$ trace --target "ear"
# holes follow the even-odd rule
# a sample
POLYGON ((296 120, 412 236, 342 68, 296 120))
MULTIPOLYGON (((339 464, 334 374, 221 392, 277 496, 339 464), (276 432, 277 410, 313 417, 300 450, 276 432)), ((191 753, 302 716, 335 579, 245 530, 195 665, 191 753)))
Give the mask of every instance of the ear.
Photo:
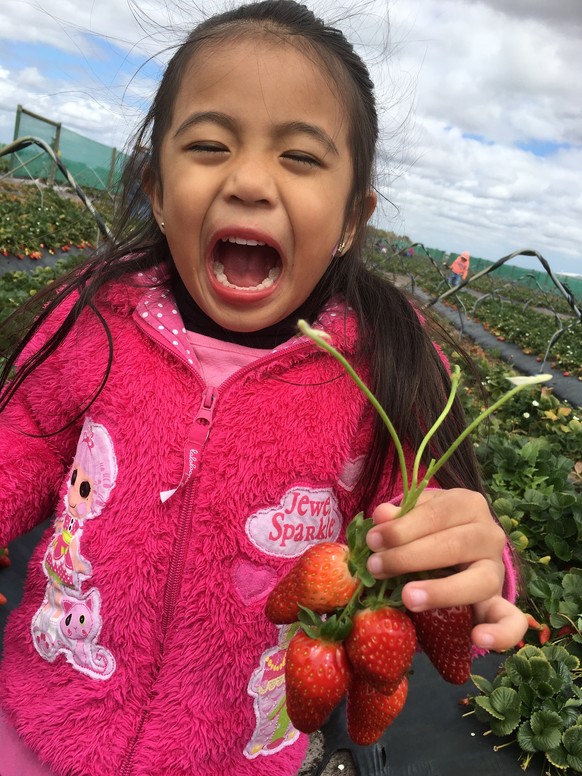
POLYGON ((161 182, 149 166, 144 172, 142 180, 142 187, 150 202, 153 214, 160 227, 163 222, 163 200, 161 182))
MULTIPOLYGON (((351 247, 358 225, 355 214, 354 213, 347 223, 343 235, 344 253, 351 247)), ((364 201, 364 210, 366 223, 370 218, 376 209, 377 201, 377 194, 373 189, 369 189, 364 201)))

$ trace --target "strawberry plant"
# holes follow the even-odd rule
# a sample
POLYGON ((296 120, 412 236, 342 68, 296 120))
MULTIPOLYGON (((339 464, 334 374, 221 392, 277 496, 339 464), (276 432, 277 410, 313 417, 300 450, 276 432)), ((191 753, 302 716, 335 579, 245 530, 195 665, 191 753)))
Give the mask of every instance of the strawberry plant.
MULTIPOLYGON (((64 259, 60 259, 52 266, 41 267, 37 266, 32 272, 18 271, 5 273, 0 276, 0 323, 41 288, 79 264, 82 259, 80 256, 71 256, 64 259)), ((19 330, 14 334, 4 330, 0 333, 0 355, 8 350, 13 335, 19 336, 21 332, 22 322, 19 330)))
MULTIPOLYGON (((525 644, 537 647, 555 645, 577 660, 582 660, 582 566, 579 560, 582 532, 580 489, 582 485, 582 428, 580 410, 559 402, 549 388, 543 387, 537 396, 521 394, 515 398, 510 412, 506 406, 500 407, 492 418, 486 434, 480 427, 477 437, 477 453, 482 465, 485 483, 495 510, 523 561, 522 569, 524 585, 520 597, 520 607, 529 614, 530 628, 524 638, 525 644)), ((504 379, 501 368, 489 360, 481 364, 487 374, 483 383, 491 400, 502 395, 504 379)), ((534 761, 526 740, 519 736, 511 736, 506 743, 512 743, 522 760, 524 768, 536 766, 541 754, 534 761)), ((468 417, 481 411, 482 397, 474 384, 462 393, 468 417)), ((522 721, 529 720, 532 727, 536 727, 538 718, 521 706, 522 721)), ((557 772, 568 774, 578 772, 570 760, 568 765, 560 766, 557 772)), ((575 692, 581 692, 581 675, 575 671, 573 678, 575 692)), ((501 729, 494 726, 489 729, 497 735, 501 729)), ((555 770, 547 760, 548 773, 555 770)), ((558 755, 552 755, 554 764, 558 755)))
POLYGON ((564 573, 554 571, 549 574, 543 564, 532 567, 528 584, 529 603, 531 608, 548 629, 547 639, 564 647, 573 655, 582 661, 582 568, 573 567, 564 573), (543 572, 538 572, 541 567, 543 572))
POLYGON ((486 724, 494 735, 508 739, 504 745, 516 742, 521 750, 522 769, 526 770, 535 755, 542 755, 550 769, 554 766, 560 772, 582 772, 582 688, 579 683, 582 676, 579 659, 559 645, 547 644, 542 647, 527 645, 508 658, 499 674, 491 681, 477 675, 473 676, 473 681, 481 694, 470 699, 477 719, 486 724))
MULTIPOLYGON (((68 251, 72 245, 80 247, 91 247, 98 239, 97 225, 92 215, 78 201, 65 197, 61 197, 56 191, 49 189, 38 191, 35 187, 5 185, 0 193, 0 254, 37 259, 41 257, 41 248, 53 253, 59 250, 68 251)), ((110 221, 112 216, 112 206, 110 201, 104 199, 94 204, 110 221)))
POLYGON ((518 438, 509 442, 505 437, 497 435, 479 447, 477 453, 488 476, 490 493, 493 499, 493 505, 503 526, 519 549, 528 551, 534 561, 548 555, 562 564, 582 564, 582 548, 579 541, 582 530, 582 505, 577 488, 570 480, 569 476, 574 464, 572 460, 554 451, 549 443, 543 438, 518 438))

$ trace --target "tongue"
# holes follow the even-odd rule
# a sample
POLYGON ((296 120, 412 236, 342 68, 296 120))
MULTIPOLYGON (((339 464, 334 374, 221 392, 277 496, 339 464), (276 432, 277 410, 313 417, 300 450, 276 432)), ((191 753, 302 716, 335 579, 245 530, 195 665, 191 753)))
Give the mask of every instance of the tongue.
POLYGON ((249 246, 226 243, 221 248, 218 259, 224 268, 224 272, 229 282, 239 287, 253 287, 262 283, 268 276, 269 272, 277 263, 276 251, 266 246, 249 246))

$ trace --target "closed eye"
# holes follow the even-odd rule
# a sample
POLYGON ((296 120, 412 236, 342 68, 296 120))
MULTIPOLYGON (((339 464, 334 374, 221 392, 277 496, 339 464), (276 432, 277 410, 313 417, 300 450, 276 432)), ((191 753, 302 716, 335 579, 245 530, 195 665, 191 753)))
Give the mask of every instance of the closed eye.
POLYGON ((220 144, 213 143, 207 142, 199 142, 188 145, 186 150, 191 151, 198 153, 207 153, 211 154, 222 153, 228 153, 228 148, 220 144))
POLYGON ((310 155, 304 153, 298 152, 286 152, 282 157, 297 163, 301 165, 305 165, 309 167, 318 167, 322 166, 320 161, 314 157, 310 155))

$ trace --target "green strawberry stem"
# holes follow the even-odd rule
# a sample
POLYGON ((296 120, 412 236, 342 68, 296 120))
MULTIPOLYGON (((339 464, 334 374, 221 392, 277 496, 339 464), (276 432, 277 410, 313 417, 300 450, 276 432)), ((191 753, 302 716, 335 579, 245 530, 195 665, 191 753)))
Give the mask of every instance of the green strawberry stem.
POLYGON ((298 328, 319 347, 329 353, 337 360, 368 399, 380 416, 387 428, 396 448, 402 475, 403 494, 407 495, 409 488, 404 452, 396 430, 382 406, 375 396, 362 380, 352 366, 343 355, 332 346, 329 341, 329 335, 321 330, 314 329, 302 318, 298 323, 298 328))
POLYGON ((357 588, 354 592, 350 600, 342 610, 338 617, 338 625, 351 623, 353 615, 359 604, 361 594, 365 587, 362 581, 360 582, 357 588))
MULTIPOLYGON (((411 488, 410 490, 414 497, 414 503, 410 506, 407 502, 406 495, 402 502, 400 515, 404 514, 411 509, 422 492, 428 483, 428 479, 425 476, 419 486, 418 481, 418 475, 422 457, 429 441, 440 426, 448 414, 451 408, 455 398, 460 380, 460 370, 458 366, 455 366, 451 375, 451 390, 447 401, 443 410, 433 425, 429 430, 423 439, 419 447, 414 461, 411 488)), ((434 462, 431 459, 431 466, 434 462)))
POLYGON ((551 375, 543 374, 532 377, 507 378, 515 384, 511 389, 470 423, 438 460, 431 459, 421 483, 417 483, 421 459, 429 441, 445 419, 454 401, 460 378, 460 371, 457 365, 451 375, 451 388, 449 397, 443 410, 423 439, 416 454, 413 466, 412 479, 410 487, 403 448, 396 431, 386 412, 372 392, 365 384, 345 357, 331 345, 329 335, 325 332, 313 328, 304 319, 297 322, 300 331, 308 337, 321 349, 333 356, 341 365, 377 411, 385 425, 395 445, 401 471, 403 494, 399 515, 401 516, 412 510, 416 504, 418 498, 430 481, 465 439, 477 428, 479 424, 525 387, 551 380, 551 375))
MULTIPOLYGON (((494 412, 525 387, 543 382, 551 379, 551 375, 539 375, 527 382, 520 383, 512 388, 498 400, 484 411, 465 428, 438 461, 431 461, 428 467, 424 478, 418 487, 416 494, 416 499, 427 485, 429 481, 436 473, 448 460, 463 441, 477 428, 480 423, 494 412)), ((415 505, 413 504, 405 511, 409 511, 415 505)), ((401 514, 406 513, 401 509, 401 514)))

